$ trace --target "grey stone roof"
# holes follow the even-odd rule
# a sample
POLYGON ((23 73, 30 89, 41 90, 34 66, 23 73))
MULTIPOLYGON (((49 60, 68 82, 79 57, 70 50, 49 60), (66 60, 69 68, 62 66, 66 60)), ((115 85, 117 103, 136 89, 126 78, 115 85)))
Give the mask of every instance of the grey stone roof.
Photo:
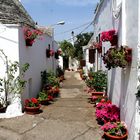
POLYGON ((4 24, 16 24, 23 23, 24 25, 28 25, 33 27, 35 26, 35 22, 33 20, 22 5, 19 1, 20 0, 0 0, 0 22, 4 24))

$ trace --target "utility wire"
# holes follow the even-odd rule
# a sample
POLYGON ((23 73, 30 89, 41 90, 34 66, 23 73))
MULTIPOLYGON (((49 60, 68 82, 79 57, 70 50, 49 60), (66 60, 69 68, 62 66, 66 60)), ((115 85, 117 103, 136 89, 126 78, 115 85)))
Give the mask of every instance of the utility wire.
POLYGON ((90 23, 92 22, 88 22, 79 26, 65 31, 60 33, 55 34, 57 35, 64 34, 71 31, 81 28, 85 26, 90 23))
MULTIPOLYGON (((93 22, 94 21, 90 22, 90 24, 83 29, 79 34, 83 33, 86 29, 87 30, 92 24, 93 22)), ((70 38, 65 41, 68 41, 72 39, 73 38, 70 38)), ((78 36, 76 35, 74 36, 72 37, 74 37, 78 36)))

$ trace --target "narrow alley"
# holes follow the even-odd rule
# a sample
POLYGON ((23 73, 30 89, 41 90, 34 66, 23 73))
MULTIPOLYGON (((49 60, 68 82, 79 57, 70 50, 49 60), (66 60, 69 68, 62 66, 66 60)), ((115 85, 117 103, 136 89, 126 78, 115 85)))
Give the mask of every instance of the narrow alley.
POLYGON ((10 119, 1 119, 0 122, 0 140, 100 140, 101 138, 101 131, 98 126, 96 122, 95 115, 95 109, 92 104, 88 104, 88 96, 84 91, 85 86, 83 81, 80 78, 79 73, 75 72, 71 72, 67 71, 65 74, 66 81, 65 79, 62 89, 61 87, 61 93, 59 98, 51 104, 47 106, 42 106, 43 110, 43 112, 39 114, 35 115, 28 115, 26 114, 21 117, 12 118, 10 119))

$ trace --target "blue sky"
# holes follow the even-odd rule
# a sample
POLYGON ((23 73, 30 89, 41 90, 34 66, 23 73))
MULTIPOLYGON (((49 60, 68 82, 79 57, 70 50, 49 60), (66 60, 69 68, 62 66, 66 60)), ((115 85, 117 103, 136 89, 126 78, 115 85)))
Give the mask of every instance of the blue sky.
MULTIPOLYGON (((73 30, 76 36, 78 34, 83 30, 84 30, 93 19, 94 15, 94 11, 97 3, 99 0, 21 0, 22 3, 25 8, 34 20, 35 21, 40 25, 47 26, 51 25, 63 20, 65 21, 65 25, 60 25, 54 26, 55 36, 55 40, 57 41, 61 41, 65 39, 67 40, 68 39, 71 37, 71 32, 73 28, 78 27, 84 24, 87 24, 77 30, 73 30), (65 33, 62 32, 69 31, 67 30, 71 30, 69 32, 65 33)), ((93 31, 93 26, 91 25, 88 29, 83 32, 86 32, 93 31)))

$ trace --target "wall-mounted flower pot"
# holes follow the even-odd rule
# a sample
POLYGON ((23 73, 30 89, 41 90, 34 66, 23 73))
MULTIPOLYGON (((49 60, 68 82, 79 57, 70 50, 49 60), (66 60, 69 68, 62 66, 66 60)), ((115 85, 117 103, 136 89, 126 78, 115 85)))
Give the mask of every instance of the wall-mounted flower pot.
POLYGON ((32 46, 34 42, 34 39, 27 39, 25 40, 26 46, 32 46))
POLYGON ((49 58, 50 58, 50 49, 46 49, 46 57, 49 58))

